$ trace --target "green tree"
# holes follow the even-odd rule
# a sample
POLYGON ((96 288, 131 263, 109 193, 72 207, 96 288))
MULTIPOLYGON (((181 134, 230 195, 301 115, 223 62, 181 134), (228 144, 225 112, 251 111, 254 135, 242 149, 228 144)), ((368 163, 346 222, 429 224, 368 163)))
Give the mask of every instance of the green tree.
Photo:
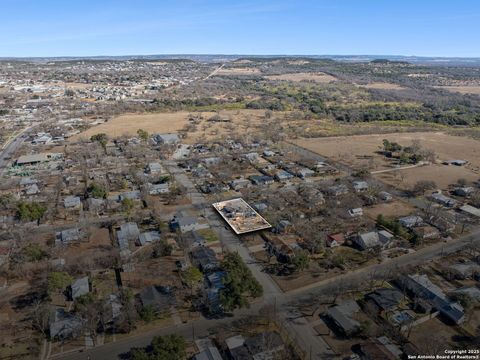
POLYGON ((104 133, 99 133, 92 136, 91 136, 90 140, 93 142, 97 142, 101 145, 104 150, 106 150, 106 146, 108 141, 108 138, 106 134, 104 133))
POLYGON ((162 239, 161 240, 156 243, 155 243, 152 255, 155 258, 163 257, 171 255, 173 250, 173 246, 166 241, 168 240, 162 239))
POLYGON ((187 345, 184 337, 176 334, 172 334, 170 335, 162 336, 158 336, 154 337, 151 344, 152 348, 153 359, 158 360, 181 360, 185 359, 187 355, 186 350, 187 345))
POLYGON ((142 140, 146 142, 147 142, 149 138, 149 134, 146 130, 142 129, 138 129, 137 132, 138 137, 142 140))
POLYGON ((22 220, 27 221, 40 221, 47 209, 46 207, 38 203, 34 202, 29 202, 21 201, 17 203, 17 217, 22 220))
POLYGON ((248 307, 248 296, 256 298, 263 294, 263 289, 259 282, 255 278, 240 256, 237 252, 231 252, 226 254, 220 266, 228 273, 223 280, 224 284, 224 288, 220 290, 220 301, 223 307, 227 311, 231 311, 237 308, 248 307))
POLYGON ((48 274, 47 278, 48 288, 49 292, 52 292, 65 289, 65 288, 73 282, 74 278, 67 273, 65 272, 52 272, 48 274))
POLYGON ((182 277, 186 284, 192 289, 193 289, 195 285, 202 281, 203 277, 203 273, 197 268, 192 266, 182 272, 182 277))
POLYGON ((291 262, 295 267, 296 270, 301 272, 302 271, 306 270, 309 266, 310 262, 310 257, 309 257, 307 252, 302 250, 297 250, 299 251, 296 251, 294 256, 291 261, 291 262))
POLYGON ((125 213, 129 218, 135 206, 135 203, 133 199, 125 198, 122 201, 122 208, 125 213))
POLYGON ((98 199, 105 199, 107 196, 107 192, 105 188, 101 185, 97 183, 91 183, 87 189, 87 192, 90 197, 98 199))
POLYGON ((47 253, 43 250, 39 244, 33 243, 29 243, 29 244, 25 246, 22 250, 23 254, 24 254, 27 261, 35 262, 38 261, 42 260, 43 258, 47 256, 47 253))
POLYGON ((153 306, 151 305, 147 305, 143 307, 142 308, 139 313, 142 320, 148 323, 149 323, 157 319, 157 312, 153 306))

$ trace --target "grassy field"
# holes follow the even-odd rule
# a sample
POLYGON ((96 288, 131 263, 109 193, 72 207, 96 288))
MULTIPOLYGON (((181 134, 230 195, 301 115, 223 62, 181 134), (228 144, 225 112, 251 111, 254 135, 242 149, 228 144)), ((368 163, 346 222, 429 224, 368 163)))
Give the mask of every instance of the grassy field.
POLYGON ((278 80, 298 82, 303 81, 311 81, 319 83, 329 83, 338 79, 326 73, 317 72, 315 73, 289 73, 278 75, 271 75, 264 77, 270 80, 278 80))
MULTIPOLYGON (((167 113, 157 113, 127 114, 116 117, 105 123, 92 127, 85 131, 71 138, 71 142, 84 138, 89 138, 93 135, 100 133, 104 133, 113 138, 125 135, 130 136, 137 136, 137 129, 143 129, 151 134, 158 133, 166 133, 177 132, 183 129, 190 124, 189 118, 191 114, 199 117, 198 123, 190 128, 187 133, 187 138, 183 141, 186 143, 192 143, 208 139, 212 139, 223 135, 227 136, 232 133, 232 128, 245 134, 255 131, 257 125, 264 121, 265 110, 239 109, 231 109, 218 112, 221 116, 231 120, 227 122, 212 122, 207 120, 217 113, 212 111, 198 112, 192 112, 183 111, 167 113)), ((276 113, 282 116, 284 113, 276 113)))
POLYGON ((423 148, 435 151, 438 159, 436 164, 374 175, 380 179, 397 187, 407 189, 419 180, 434 180, 440 188, 445 188, 462 177, 471 182, 480 179, 480 141, 474 139, 446 134, 442 132, 416 132, 414 133, 377 134, 366 135, 303 139, 293 140, 296 144, 334 160, 356 168, 367 168, 371 171, 390 169, 392 164, 382 155, 376 152, 381 149, 383 139, 397 142, 404 146, 410 146, 414 140, 418 140, 423 148), (471 163, 464 167, 441 165, 442 160, 462 159, 467 160, 471 163))

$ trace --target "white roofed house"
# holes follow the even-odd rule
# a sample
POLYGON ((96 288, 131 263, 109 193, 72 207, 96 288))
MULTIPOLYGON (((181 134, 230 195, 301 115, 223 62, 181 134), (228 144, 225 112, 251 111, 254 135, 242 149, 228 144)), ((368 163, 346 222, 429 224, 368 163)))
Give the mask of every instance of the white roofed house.
POLYGON ((170 184, 168 183, 163 183, 159 184, 150 184, 148 187, 148 191, 150 195, 156 195, 165 194, 170 192, 170 184))

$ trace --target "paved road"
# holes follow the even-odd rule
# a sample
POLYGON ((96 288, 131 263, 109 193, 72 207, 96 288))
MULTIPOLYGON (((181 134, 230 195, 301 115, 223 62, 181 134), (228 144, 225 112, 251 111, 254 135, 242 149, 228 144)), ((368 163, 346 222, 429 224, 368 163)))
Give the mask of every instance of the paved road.
POLYGON ((4 158, 8 157, 12 157, 22 144, 24 140, 24 135, 28 134, 28 133, 33 127, 33 125, 23 130, 19 133, 13 138, 8 141, 3 147, 0 152, 0 176, 2 176, 8 164, 11 160, 4 158))

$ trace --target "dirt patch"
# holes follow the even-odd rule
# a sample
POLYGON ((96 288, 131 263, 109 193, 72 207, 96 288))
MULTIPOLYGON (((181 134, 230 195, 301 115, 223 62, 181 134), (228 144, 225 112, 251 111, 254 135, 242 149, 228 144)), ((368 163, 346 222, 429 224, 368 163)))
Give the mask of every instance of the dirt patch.
POLYGON ((382 214, 383 216, 390 217, 398 217, 410 215, 415 210, 414 207, 409 204, 402 201, 393 201, 388 203, 382 203, 366 208, 364 208, 364 212, 372 219, 377 220, 378 215, 382 214))
MULTIPOLYGON (((127 114, 116 117, 104 123, 90 128, 85 131, 70 138, 71 141, 76 141, 83 138, 87 139, 96 134, 101 133, 105 133, 111 138, 113 138, 125 135, 130 136, 137 136, 137 129, 143 129, 152 134, 177 132, 183 129, 188 125, 192 126, 187 130, 187 138, 181 142, 189 144, 199 141, 211 140, 223 135, 230 135, 234 129, 240 131, 244 134, 254 132, 260 124, 264 121, 265 110, 242 109, 238 110, 226 110, 218 112, 225 121, 216 122, 208 121, 216 112, 190 112, 184 111, 169 113, 127 114), (191 114, 200 118, 194 123, 190 122, 189 118, 191 114)), ((279 112, 275 114, 282 117, 285 113, 279 112)))
POLYGON ((471 94, 480 95, 480 86, 436 86, 436 88, 458 93, 465 94, 471 94))
POLYGON ((291 81, 296 82, 307 81, 311 81, 319 83, 328 83, 338 80, 335 77, 325 73, 318 72, 314 73, 290 73, 278 75, 273 75, 265 76, 266 79, 272 80, 291 81))
POLYGON ((116 117, 102 124, 93 127, 71 138, 73 141, 82 138, 89 138, 93 135, 100 133, 105 133, 111 137, 118 137, 123 135, 127 135, 131 136, 136 135, 137 130, 141 128, 151 133, 164 133, 175 132, 183 128, 188 121, 188 112, 176 112, 172 113, 137 114, 127 114, 116 117))
POLYGON ((359 85, 359 87, 361 87, 369 89, 390 90, 404 90, 405 88, 397 84, 390 83, 376 82, 377 83, 372 83, 364 85, 359 85))
POLYGON ((374 175, 380 180, 403 189, 410 189, 418 180, 434 180, 439 188, 444 189, 462 177, 471 182, 478 180, 480 176, 480 141, 474 139, 446 134, 439 132, 418 132, 414 133, 379 134, 293 140, 294 143, 333 160, 355 168, 367 168, 372 171, 392 169, 392 171, 374 175), (392 161, 377 152, 382 148, 382 139, 398 142, 404 146, 410 146, 413 140, 419 140, 422 148, 434 150, 438 159, 436 164, 400 170, 393 170, 392 161), (459 159, 470 161, 468 165, 463 167, 442 165, 441 161, 459 159))
POLYGON ((242 67, 238 67, 240 68, 222 68, 221 70, 217 71, 216 75, 230 76, 241 75, 252 75, 259 74, 261 73, 260 69, 256 68, 242 67))

